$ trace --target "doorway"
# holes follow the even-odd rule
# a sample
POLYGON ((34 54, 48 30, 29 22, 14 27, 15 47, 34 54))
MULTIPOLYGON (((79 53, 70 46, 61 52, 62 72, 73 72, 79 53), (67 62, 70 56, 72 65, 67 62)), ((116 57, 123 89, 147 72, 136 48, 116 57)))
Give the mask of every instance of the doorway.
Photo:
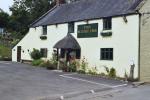
POLYGON ((21 60, 21 46, 17 46, 17 62, 20 62, 21 60))

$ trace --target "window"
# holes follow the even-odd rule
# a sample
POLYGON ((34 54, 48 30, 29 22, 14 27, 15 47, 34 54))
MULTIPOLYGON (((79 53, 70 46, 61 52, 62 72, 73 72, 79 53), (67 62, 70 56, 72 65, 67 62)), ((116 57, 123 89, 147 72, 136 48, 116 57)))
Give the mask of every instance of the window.
POLYGON ((101 48, 101 54, 100 52, 101 56, 100 55, 101 59, 102 60, 113 60, 113 48, 101 48))
POLYGON ((45 58, 47 58, 47 48, 41 48, 40 53, 41 51, 41 56, 45 58))
POLYGON ((70 22, 72 23, 68 23, 68 33, 74 33, 74 22, 70 22))
POLYGON ((80 50, 76 50, 76 59, 80 59, 81 55, 81 50, 79 49, 80 50))
POLYGON ((43 26, 43 34, 41 35, 47 35, 47 26, 43 26))
POLYGON ((65 58, 65 49, 61 49, 60 56, 61 58, 65 58))
POLYGON ((103 30, 111 30, 112 26, 112 18, 104 18, 103 21, 103 30))

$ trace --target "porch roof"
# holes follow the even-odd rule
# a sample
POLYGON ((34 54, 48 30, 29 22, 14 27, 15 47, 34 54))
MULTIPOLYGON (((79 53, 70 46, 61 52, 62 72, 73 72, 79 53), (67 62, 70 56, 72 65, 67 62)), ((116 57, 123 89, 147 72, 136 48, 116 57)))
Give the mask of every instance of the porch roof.
POLYGON ((80 49, 80 46, 76 40, 71 34, 67 34, 67 36, 62 39, 55 44, 54 47, 54 48, 63 49, 80 49))

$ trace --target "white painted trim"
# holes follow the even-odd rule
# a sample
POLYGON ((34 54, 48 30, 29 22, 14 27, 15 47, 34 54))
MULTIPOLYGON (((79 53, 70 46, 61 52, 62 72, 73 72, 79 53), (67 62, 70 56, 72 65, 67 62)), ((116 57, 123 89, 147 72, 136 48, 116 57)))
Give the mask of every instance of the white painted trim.
POLYGON ((68 76, 65 75, 73 75, 71 74, 62 74, 64 75, 59 75, 60 77, 67 78, 80 81, 86 82, 92 84, 99 85, 111 88, 115 88, 127 86, 129 84, 125 84, 113 86, 106 84, 99 83, 87 80, 82 79, 80 78, 76 78, 68 76))

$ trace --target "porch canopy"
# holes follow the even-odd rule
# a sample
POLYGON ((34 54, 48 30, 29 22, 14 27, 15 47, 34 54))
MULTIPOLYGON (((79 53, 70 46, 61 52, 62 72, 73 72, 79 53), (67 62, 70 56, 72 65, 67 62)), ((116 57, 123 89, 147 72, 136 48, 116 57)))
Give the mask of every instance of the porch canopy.
POLYGON ((80 49, 80 46, 76 40, 71 34, 66 34, 68 35, 61 40, 57 42, 54 46, 54 48, 61 49, 80 49))

